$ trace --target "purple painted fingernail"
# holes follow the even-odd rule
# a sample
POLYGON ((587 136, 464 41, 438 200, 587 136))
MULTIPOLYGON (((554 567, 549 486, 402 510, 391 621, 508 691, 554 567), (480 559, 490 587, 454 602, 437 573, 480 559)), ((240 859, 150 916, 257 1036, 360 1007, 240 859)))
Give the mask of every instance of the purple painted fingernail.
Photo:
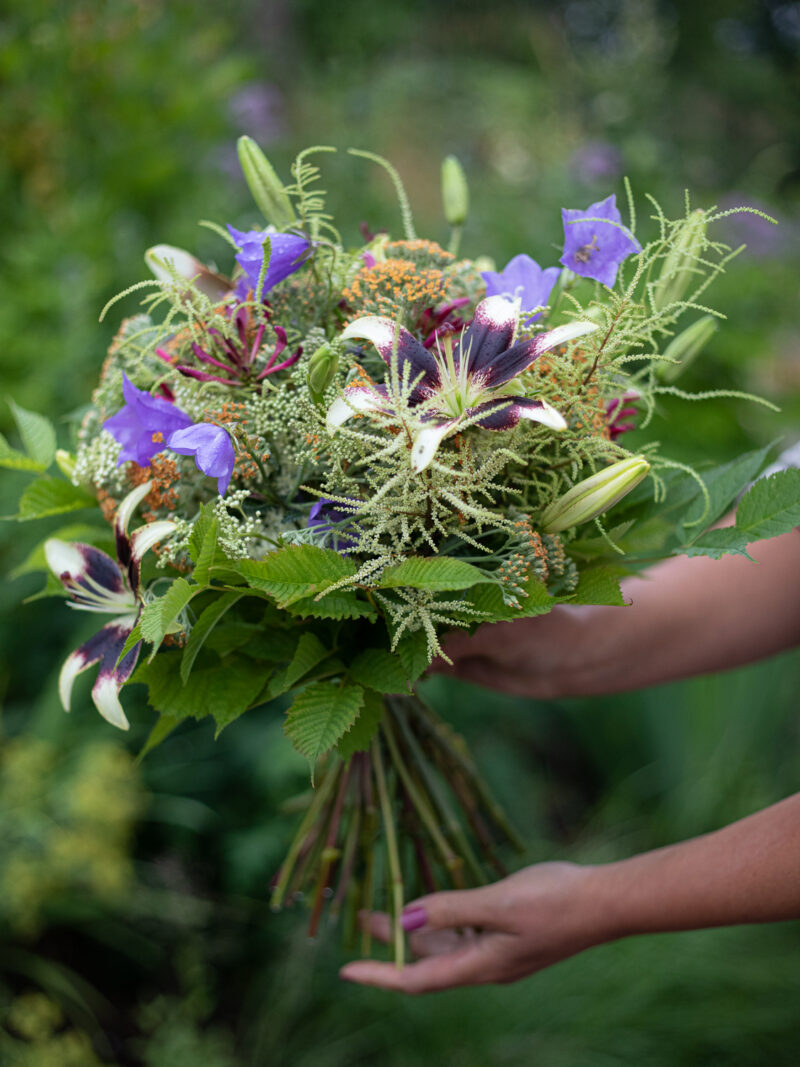
POLYGON ((421 906, 412 906, 403 912, 401 919, 401 924, 405 932, 412 932, 426 925, 428 921, 428 915, 426 909, 421 906))

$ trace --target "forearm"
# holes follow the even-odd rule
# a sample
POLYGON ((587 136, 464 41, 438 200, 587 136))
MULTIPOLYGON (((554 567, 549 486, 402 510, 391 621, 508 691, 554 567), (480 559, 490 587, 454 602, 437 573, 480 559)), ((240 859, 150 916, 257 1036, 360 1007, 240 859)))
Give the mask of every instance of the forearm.
POLYGON ((625 596, 632 601, 630 608, 606 608, 570 609, 561 623, 566 641, 581 654, 567 658, 553 683, 554 695, 578 695, 616 692, 737 666, 800 645, 800 530, 751 546, 755 563, 743 557, 726 557, 720 560, 676 558, 655 566, 646 577, 629 579, 624 585, 625 596))
POLYGON ((597 940, 608 940, 631 935, 750 923, 770 922, 800 918, 800 793, 765 810, 708 835, 619 862, 593 868, 579 888, 582 898, 577 907, 587 907, 600 934, 597 940))

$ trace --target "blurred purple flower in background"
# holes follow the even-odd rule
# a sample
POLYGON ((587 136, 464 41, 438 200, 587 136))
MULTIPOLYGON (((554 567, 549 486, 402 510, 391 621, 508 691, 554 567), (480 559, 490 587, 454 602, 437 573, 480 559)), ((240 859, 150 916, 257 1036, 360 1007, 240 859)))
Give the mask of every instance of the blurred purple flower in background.
POLYGON ((589 185, 599 182, 609 183, 618 179, 623 171, 623 158, 620 150, 607 141, 590 141, 577 148, 571 157, 570 168, 575 179, 585 185, 589 185))
MULTIPOLYGON (((766 259, 779 256, 785 252, 788 242, 796 236, 789 225, 783 222, 777 226, 752 212, 741 212, 720 219, 719 224, 723 240, 735 248, 742 244, 747 245, 747 254, 760 259, 766 259)), ((751 207, 775 218, 775 213, 768 206, 750 197, 733 193, 720 202, 720 209, 725 210, 740 207, 751 207)))
POLYGON ((628 255, 641 252, 640 244, 627 229, 622 226, 620 214, 616 206, 616 198, 613 194, 604 200, 593 203, 584 210, 574 209, 561 209, 565 236, 564 253, 559 262, 579 275, 596 280, 610 288, 614 286, 619 266, 628 255))
POLYGON ((236 243, 238 251, 236 261, 245 273, 248 288, 256 291, 264 259, 264 243, 268 237, 272 248, 261 293, 256 296, 262 299, 266 292, 303 266, 307 258, 306 254, 311 247, 311 243, 307 238, 292 234, 270 232, 269 228, 263 230, 239 231, 230 225, 226 227, 236 243))
POLYGON ((277 85, 261 82, 253 82, 243 86, 231 96, 227 106, 233 123, 242 132, 250 136, 262 146, 273 143, 285 134, 287 130, 284 95, 277 85))
MULTIPOLYGON (((522 313, 547 304, 550 293, 560 273, 560 268, 554 267, 543 269, 527 254, 519 254, 511 259, 502 272, 486 271, 481 274, 486 284, 486 297, 498 295, 520 300, 522 313)), ((534 321, 542 315, 540 313, 528 317, 526 321, 534 321)))

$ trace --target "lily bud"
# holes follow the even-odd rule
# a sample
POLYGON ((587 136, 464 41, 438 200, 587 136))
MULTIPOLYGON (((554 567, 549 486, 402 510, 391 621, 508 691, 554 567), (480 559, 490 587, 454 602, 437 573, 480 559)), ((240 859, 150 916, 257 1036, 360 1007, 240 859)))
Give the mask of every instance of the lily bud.
POLYGON ((699 209, 691 213, 681 225, 669 251, 664 260, 659 278, 653 289, 653 301, 656 311, 660 311, 664 308, 682 299, 692 282, 698 279, 697 261, 706 245, 707 220, 704 212, 699 209))
POLYGON ((219 300, 230 291, 232 284, 230 280, 212 270, 193 255, 185 250, 165 244, 159 244, 147 250, 144 257, 147 267, 159 281, 172 281, 176 273, 180 277, 192 282, 197 289, 212 300, 219 300))
POLYGON ((332 346, 326 343, 316 350, 311 357, 308 364, 307 379, 310 391, 315 402, 320 403, 326 390, 333 380, 338 369, 339 357, 338 351, 332 346))
POLYGON ((444 214, 449 225, 453 227, 461 227, 467 218, 469 203, 467 180, 462 165, 455 156, 451 155, 444 159, 441 170, 441 183, 444 214))
POLYGON ((540 526, 543 533, 552 534, 584 523, 604 513, 641 482, 650 470, 650 465, 644 457, 636 456, 613 464, 596 474, 578 483, 547 508, 543 514, 540 526))
POLYGON ((256 143, 249 137, 243 136, 238 139, 237 146, 239 161, 246 181, 256 203, 267 219, 279 232, 288 229, 295 221, 295 216, 289 196, 271 164, 256 143))
POLYGON ((672 339, 663 354, 667 359, 679 361, 672 363, 663 362, 658 365, 657 374, 660 380, 668 384, 676 380, 683 371, 694 361, 717 330, 719 324, 714 316, 707 314, 697 320, 672 339))

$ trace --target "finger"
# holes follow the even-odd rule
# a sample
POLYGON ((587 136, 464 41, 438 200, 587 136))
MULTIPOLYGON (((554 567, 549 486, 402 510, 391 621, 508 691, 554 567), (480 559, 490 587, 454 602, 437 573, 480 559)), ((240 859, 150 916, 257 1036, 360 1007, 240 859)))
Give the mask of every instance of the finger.
POLYGON ((393 937, 392 920, 388 914, 381 912, 371 912, 363 910, 359 912, 359 922, 362 928, 369 931, 369 933, 377 939, 385 943, 389 943, 393 937))
MULTIPOLYGON (((471 929, 462 933, 452 929, 434 930, 423 929, 409 934, 409 943, 415 958, 452 952, 462 947, 465 940, 474 937, 474 933, 471 929)), ((369 912, 365 910, 359 913, 359 922, 362 929, 368 930, 371 935, 383 943, 391 943, 393 939, 393 924, 389 915, 381 912, 369 912)))
POLYGON ((487 929, 502 929, 498 919, 498 889, 494 885, 468 890, 438 892, 411 902, 403 910, 403 926, 408 931, 427 931, 464 927, 479 927, 487 929))
POLYGON ((477 945, 443 956, 432 956, 401 968, 391 963, 382 963, 375 961, 356 961, 345 966, 339 972, 341 979, 356 983, 411 994, 428 993, 492 980, 485 974, 486 961, 477 945))

